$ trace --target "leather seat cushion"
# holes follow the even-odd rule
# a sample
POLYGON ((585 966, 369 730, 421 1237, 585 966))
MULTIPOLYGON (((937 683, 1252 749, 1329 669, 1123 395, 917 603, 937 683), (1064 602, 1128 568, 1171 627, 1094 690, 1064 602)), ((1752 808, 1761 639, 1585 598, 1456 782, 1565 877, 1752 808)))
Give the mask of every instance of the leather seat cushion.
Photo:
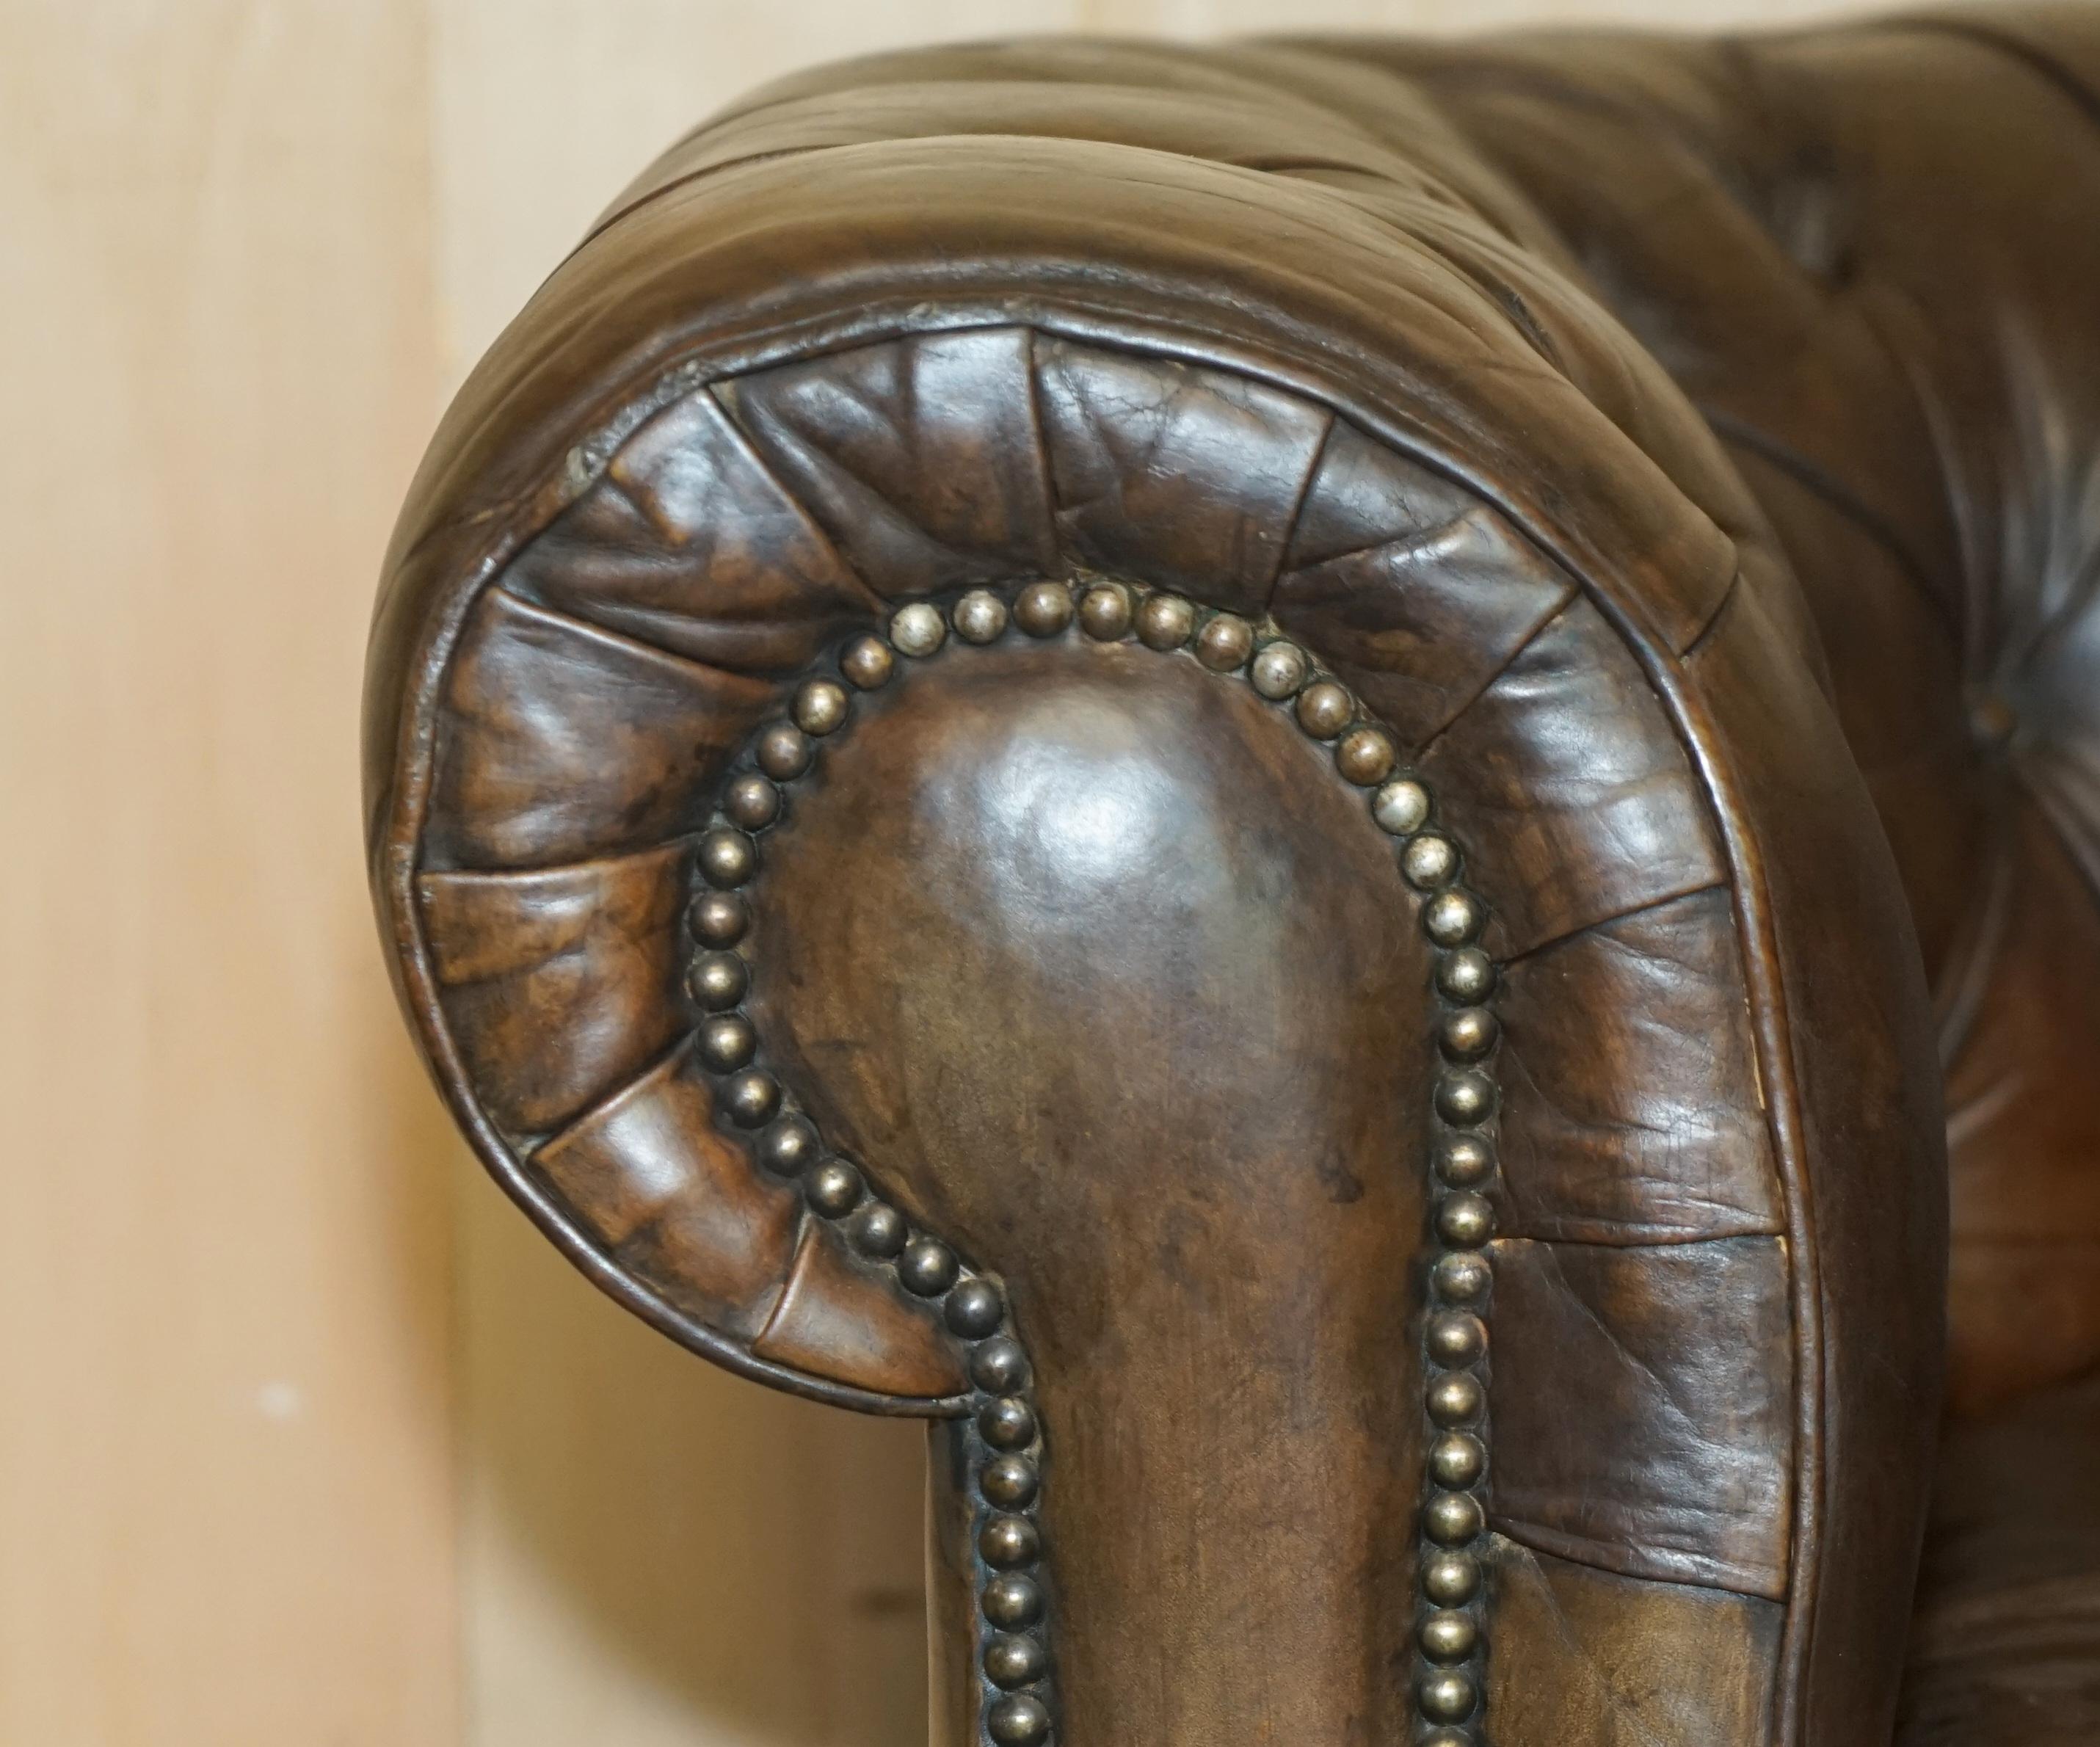
POLYGON ((1914 1623, 1897 1747, 2086 1747, 2100 1738, 2100 1370, 1987 1419, 1955 1425, 1944 1442, 1914 1623))

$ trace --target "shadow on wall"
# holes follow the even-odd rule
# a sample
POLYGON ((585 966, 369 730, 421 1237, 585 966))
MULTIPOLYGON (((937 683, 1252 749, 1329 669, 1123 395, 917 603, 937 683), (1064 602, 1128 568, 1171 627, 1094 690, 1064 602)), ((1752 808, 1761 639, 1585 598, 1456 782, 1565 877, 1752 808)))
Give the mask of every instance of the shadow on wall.
POLYGON ((923 1747, 927 1737, 922 1537, 924 1430, 916 1423, 875 1420, 781 1396, 714 1369, 620 1310, 578 1275, 463 1158, 456 1198, 463 1295, 461 1419, 467 1747, 923 1747))

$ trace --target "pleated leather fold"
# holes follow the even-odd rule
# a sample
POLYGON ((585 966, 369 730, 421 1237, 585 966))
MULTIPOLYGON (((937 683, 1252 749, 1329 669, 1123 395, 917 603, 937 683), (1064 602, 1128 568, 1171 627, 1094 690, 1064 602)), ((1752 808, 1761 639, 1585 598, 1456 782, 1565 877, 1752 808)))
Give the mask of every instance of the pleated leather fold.
POLYGON ((1686 1244, 1613 1246, 1499 1239, 1494 1246, 1493 1418, 1496 1462, 1489 1519, 1509 1539, 1564 1559, 1631 1577, 1711 1586, 1777 1601, 1787 1595, 1793 1526, 1789 1424, 1792 1413, 1788 1262, 1777 1238, 1742 1237, 1686 1244))
POLYGON ((430 872, 418 880, 420 921, 431 946, 432 971, 450 1034, 465 1062, 474 1096, 499 1130, 512 1138, 544 1134, 560 1126, 664 1052, 691 1019, 680 987, 684 956, 678 920, 684 905, 690 855, 675 842, 623 858, 517 872, 430 872))

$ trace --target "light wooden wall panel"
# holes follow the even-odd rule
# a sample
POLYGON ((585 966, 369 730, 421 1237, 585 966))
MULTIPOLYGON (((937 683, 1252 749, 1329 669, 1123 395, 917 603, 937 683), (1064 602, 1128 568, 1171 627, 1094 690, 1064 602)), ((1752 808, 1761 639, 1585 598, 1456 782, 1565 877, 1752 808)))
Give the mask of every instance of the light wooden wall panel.
POLYGON ((457 1738, 445 1238, 438 1118, 392 1013, 361 880, 353 737, 360 647, 379 548, 434 410, 436 361, 429 294, 426 26, 417 0, 290 6, 182 0, 13 5, 0 11, 0 525, 7 530, 1 648, 0 1105, 7 1110, 5 1220, 0 1224, 0 1741, 7 1747, 445 1747, 457 1738))

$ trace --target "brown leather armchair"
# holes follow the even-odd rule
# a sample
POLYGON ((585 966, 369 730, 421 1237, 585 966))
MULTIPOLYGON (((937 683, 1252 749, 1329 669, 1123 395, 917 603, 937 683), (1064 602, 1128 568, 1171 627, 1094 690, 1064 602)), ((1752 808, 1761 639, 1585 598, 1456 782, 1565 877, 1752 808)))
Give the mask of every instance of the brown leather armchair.
POLYGON ((501 338, 450 412, 403 515, 372 642, 367 752, 372 873, 405 1006, 457 1118, 503 1186, 592 1279, 669 1336, 748 1377, 849 1407, 929 1419, 935 1737, 942 1743, 1198 1744, 2061 1744, 2100 1740, 2100 8, 1959 11, 1789 36, 1704 42, 1608 34, 1173 46, 1049 41, 888 55, 777 84, 680 142, 627 192, 501 338))

